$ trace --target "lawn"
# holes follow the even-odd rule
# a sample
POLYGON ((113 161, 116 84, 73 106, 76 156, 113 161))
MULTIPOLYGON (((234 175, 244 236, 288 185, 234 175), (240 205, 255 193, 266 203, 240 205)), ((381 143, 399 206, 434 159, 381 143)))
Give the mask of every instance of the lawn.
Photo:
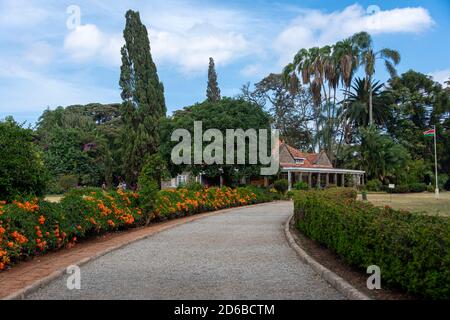
MULTIPOLYGON (((387 205, 395 209, 402 209, 410 211, 414 211, 425 212, 431 214, 436 214, 448 216, 450 217, 450 192, 441 192, 439 200, 435 199, 434 193, 429 193, 426 192, 422 193, 393 194, 379 193, 370 193, 366 196, 370 202, 377 206, 383 206, 387 205)), ((358 195, 358 199, 361 199, 361 195, 358 195)))

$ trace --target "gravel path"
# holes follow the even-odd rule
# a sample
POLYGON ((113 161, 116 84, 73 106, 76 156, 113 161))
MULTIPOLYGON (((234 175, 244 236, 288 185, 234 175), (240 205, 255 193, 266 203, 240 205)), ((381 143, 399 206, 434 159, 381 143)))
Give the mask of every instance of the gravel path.
POLYGON ((30 295, 27 299, 342 299, 344 297, 313 272, 311 268, 299 260, 295 252, 288 245, 283 232, 283 225, 293 210, 291 202, 279 202, 261 206, 243 207, 221 214, 208 217, 170 229, 112 252, 81 267, 81 290, 68 290, 66 285, 67 275, 61 277, 30 295))

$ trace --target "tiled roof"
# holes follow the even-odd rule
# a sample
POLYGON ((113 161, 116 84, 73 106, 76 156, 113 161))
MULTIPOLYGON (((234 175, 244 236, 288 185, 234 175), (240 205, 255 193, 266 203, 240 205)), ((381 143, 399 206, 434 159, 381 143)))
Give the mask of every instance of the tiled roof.
POLYGON ((281 143, 279 147, 285 146, 288 151, 294 159, 297 158, 301 158, 305 159, 303 164, 301 164, 293 162, 294 163, 280 163, 281 167, 293 167, 314 168, 332 168, 332 165, 326 166, 328 165, 323 165, 317 164, 318 161, 323 151, 319 152, 321 153, 306 153, 299 150, 285 143, 281 143))

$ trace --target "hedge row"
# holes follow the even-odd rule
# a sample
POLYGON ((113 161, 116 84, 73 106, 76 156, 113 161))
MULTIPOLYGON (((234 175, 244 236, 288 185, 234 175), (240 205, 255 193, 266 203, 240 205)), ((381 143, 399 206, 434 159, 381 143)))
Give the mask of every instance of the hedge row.
POLYGON ((402 211, 394 210, 389 207, 379 208, 367 203, 355 200, 354 194, 350 191, 329 190, 325 192, 312 190, 296 194, 294 201, 296 225, 298 229, 308 236, 336 252, 346 262, 365 271, 368 266, 377 264, 381 269, 381 277, 382 283, 388 286, 402 288, 408 292, 419 297, 438 299, 450 299, 450 218, 424 215, 402 211))
MULTIPOLYGON (((106 192, 96 187, 69 191, 59 203, 52 203, 37 198, 11 203, 0 202, 0 270, 20 260, 63 247, 71 247, 80 239, 94 235, 131 227, 142 225, 146 220, 141 209, 139 194, 120 191, 106 192)), ((245 187, 236 189, 224 188, 209 188, 198 191, 184 189, 159 191, 156 210, 152 215, 152 220, 163 220, 207 211, 268 201, 272 200, 273 196, 266 191, 258 188, 245 187)))

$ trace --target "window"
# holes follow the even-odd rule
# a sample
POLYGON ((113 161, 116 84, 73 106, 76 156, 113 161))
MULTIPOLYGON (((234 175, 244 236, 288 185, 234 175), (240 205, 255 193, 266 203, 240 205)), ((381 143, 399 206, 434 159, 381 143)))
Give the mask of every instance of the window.
POLYGON ((305 158, 294 158, 295 164, 304 164, 304 162, 305 158))

